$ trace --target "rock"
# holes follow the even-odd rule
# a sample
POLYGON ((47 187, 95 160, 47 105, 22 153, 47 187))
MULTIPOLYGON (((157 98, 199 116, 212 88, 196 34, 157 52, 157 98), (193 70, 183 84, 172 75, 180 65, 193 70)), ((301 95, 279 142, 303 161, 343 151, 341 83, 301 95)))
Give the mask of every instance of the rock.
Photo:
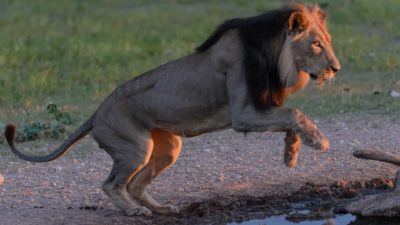
POLYGON ((365 196, 348 204, 345 208, 346 211, 350 213, 362 216, 372 216, 395 217, 400 217, 400 192, 394 192, 377 194, 373 195, 365 196))
POLYGON ((400 92, 394 91, 395 90, 390 90, 389 92, 389 96, 394 97, 395 98, 400 97, 400 92))
MULTIPOLYGON (((366 217, 368 216, 375 217, 385 217, 389 218, 396 217, 400 218, 400 170, 396 172, 395 184, 391 181, 386 181, 386 186, 390 188, 394 188, 393 192, 377 194, 373 195, 365 196, 354 200, 344 207, 344 210, 350 213, 366 217)), ((371 160, 375 160, 392 164, 400 166, 400 156, 396 154, 389 153, 383 152, 379 152, 368 150, 357 150, 353 152, 353 156, 363 159, 371 160)), ((393 97, 400 97, 400 93, 392 91, 388 93, 393 97), (393 93, 397 93, 398 96, 393 95, 393 93)))

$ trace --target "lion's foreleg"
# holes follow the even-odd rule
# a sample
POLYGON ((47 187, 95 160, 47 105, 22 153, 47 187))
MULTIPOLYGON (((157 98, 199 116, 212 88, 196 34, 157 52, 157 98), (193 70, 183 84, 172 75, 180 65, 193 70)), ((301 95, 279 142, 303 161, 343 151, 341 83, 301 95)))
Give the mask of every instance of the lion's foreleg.
POLYGON ((328 149, 329 149, 329 141, 318 127, 305 115, 300 111, 296 109, 293 109, 291 114, 292 114, 293 127, 294 127, 293 131, 299 134, 301 138, 304 143, 305 144, 315 149, 324 151, 328 149))
POLYGON ((296 166, 299 154, 301 147, 301 139, 299 135, 298 134, 291 131, 288 131, 285 140, 284 160, 284 162, 288 167, 292 168, 296 166))
POLYGON ((273 108, 263 113, 255 110, 250 107, 247 107, 233 120, 232 125, 233 129, 244 132, 253 132, 276 131, 290 131, 299 135, 303 143, 313 148, 320 150, 327 150, 329 147, 329 140, 325 136, 311 120, 300 111, 296 109, 282 108, 273 108))

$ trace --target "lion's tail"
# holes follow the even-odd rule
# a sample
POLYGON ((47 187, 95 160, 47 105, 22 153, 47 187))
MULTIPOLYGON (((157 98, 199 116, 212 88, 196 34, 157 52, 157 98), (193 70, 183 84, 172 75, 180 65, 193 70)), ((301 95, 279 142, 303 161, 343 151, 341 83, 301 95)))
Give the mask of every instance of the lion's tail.
POLYGON ((27 161, 36 162, 46 162, 51 161, 60 157, 66 153, 75 143, 90 133, 94 119, 95 119, 95 113, 92 117, 85 122, 73 133, 56 149, 52 152, 46 155, 40 156, 35 156, 27 155, 18 150, 15 146, 14 141, 16 130, 15 125, 10 124, 6 126, 5 137, 13 153, 20 158, 27 161))

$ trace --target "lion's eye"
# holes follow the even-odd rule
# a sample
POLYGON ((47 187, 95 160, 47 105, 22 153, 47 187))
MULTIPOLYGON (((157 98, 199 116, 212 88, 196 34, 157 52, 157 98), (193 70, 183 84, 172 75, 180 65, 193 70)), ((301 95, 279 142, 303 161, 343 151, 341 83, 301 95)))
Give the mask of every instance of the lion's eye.
POLYGON ((318 47, 321 47, 321 42, 319 41, 314 41, 313 44, 314 45, 318 47))

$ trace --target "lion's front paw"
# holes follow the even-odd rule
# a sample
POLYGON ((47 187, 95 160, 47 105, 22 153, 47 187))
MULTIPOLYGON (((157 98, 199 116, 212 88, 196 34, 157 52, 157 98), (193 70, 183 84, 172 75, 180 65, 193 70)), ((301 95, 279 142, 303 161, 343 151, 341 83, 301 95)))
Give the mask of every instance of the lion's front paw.
POLYGON ((139 206, 125 210, 125 213, 129 216, 151 216, 152 214, 152 212, 146 207, 142 206, 139 206))
POLYGON ((325 137, 323 133, 318 130, 311 136, 308 136, 304 138, 303 139, 304 144, 305 144, 317 150, 325 151, 329 149, 330 145, 329 140, 325 137))
POLYGON ((156 211, 161 214, 178 214, 179 212, 179 208, 175 206, 171 205, 164 205, 162 206, 157 208, 156 211))
POLYGON ((330 143, 328 139, 326 138, 324 138, 324 139, 319 142, 321 143, 319 143, 317 148, 316 148, 317 150, 326 151, 329 149, 330 145, 330 143))
POLYGON ((284 158, 284 162, 286 166, 290 168, 294 168, 297 164, 299 153, 297 152, 285 152, 284 158))

